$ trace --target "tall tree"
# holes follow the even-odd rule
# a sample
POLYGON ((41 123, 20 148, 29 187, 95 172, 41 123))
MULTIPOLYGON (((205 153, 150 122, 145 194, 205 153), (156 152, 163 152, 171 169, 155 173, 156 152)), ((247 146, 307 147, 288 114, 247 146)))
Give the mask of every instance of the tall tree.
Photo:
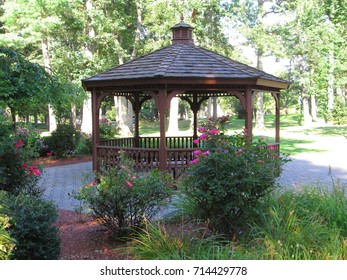
MULTIPOLYGON (((263 71, 263 61, 265 57, 272 55, 279 56, 280 54, 280 49, 277 40, 278 35, 275 32, 273 26, 277 23, 269 23, 268 19, 271 15, 279 13, 279 8, 273 0, 259 0, 255 1, 251 0, 240 1, 238 15, 239 27, 243 35, 246 39, 246 45, 250 46, 254 49, 256 57, 256 68, 263 71)), ((264 96, 262 92, 256 92, 256 104, 255 108, 256 112, 256 128, 261 130, 265 129, 264 114, 264 96)))
POLYGON ((35 104, 41 104, 48 100, 50 95, 51 80, 48 73, 39 64, 32 63, 25 59, 18 53, 10 49, 1 47, 0 50, 0 95, 2 103, 7 107, 10 108, 14 131, 16 128, 16 116, 19 111, 26 112, 24 107, 29 107, 34 108, 35 104))
POLYGON ((293 62, 292 74, 296 77, 294 82, 299 86, 305 125, 310 125, 315 114, 316 106, 320 111, 321 115, 324 115, 327 120, 331 118, 330 113, 334 97, 334 93, 336 72, 335 68, 337 63, 335 58, 337 54, 336 43, 338 39, 336 27, 332 25, 320 1, 316 0, 309 0, 305 1, 290 1, 286 9, 290 16, 290 20, 283 26, 283 45, 285 46, 287 54, 293 62))

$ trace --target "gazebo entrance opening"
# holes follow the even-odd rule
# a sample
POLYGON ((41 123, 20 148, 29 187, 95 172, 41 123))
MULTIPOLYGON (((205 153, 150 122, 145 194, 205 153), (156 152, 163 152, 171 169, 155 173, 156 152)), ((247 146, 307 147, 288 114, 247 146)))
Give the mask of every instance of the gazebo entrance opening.
POLYGON ((256 91, 270 92, 275 99, 276 111, 275 129, 276 131, 274 147, 279 151, 280 101, 280 90, 288 87, 288 82, 253 68, 194 45, 191 26, 182 22, 172 27, 173 35, 172 45, 158 50, 89 78, 83 80, 83 86, 92 93, 93 135, 93 170, 99 170, 102 164, 112 168, 118 164, 121 153, 135 160, 135 168, 140 171, 147 171, 153 168, 158 168, 162 171, 169 171, 175 179, 190 165, 193 158, 193 151, 198 147, 192 141, 197 138, 198 120, 198 112, 203 102, 211 97, 233 96, 238 98, 245 112, 245 126, 251 141, 252 133, 253 97, 256 91), (101 101, 108 96, 123 96, 131 102, 135 118, 134 137, 108 140, 100 139, 99 125, 101 101), (178 97, 188 102, 193 113, 193 135, 189 137, 166 137, 166 115, 173 97, 178 97), (160 130, 160 137, 141 137, 139 131, 139 115, 143 103, 152 98, 159 112, 160 130))

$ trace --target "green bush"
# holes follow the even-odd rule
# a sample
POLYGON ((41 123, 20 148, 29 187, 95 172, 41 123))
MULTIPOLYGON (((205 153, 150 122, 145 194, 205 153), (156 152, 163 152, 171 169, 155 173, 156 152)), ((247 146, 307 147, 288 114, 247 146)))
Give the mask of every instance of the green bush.
POLYGON ((190 167, 180 182, 183 197, 182 202, 189 203, 195 218, 206 220, 213 231, 217 233, 232 235, 237 234, 249 221, 253 212, 253 208, 256 207, 258 200, 266 195, 274 189, 276 185, 276 179, 279 175, 281 171, 281 167, 286 160, 277 156, 276 151, 270 147, 260 139, 257 142, 251 143, 246 140, 246 134, 244 133, 231 136, 220 135, 216 128, 210 128, 202 127, 198 130, 203 133, 200 137, 201 145, 205 148, 193 152, 196 158, 192 163, 196 163, 190 167))
POLYGON ((52 132, 51 136, 45 140, 48 146, 55 156, 59 158, 65 157, 72 154, 74 152, 77 145, 80 139, 81 135, 79 131, 71 125, 66 124, 62 124, 58 126, 56 130, 52 132))
POLYGON ((168 174, 162 173, 156 170, 146 173, 137 173, 132 170, 133 162, 124 162, 120 168, 111 168, 102 172, 99 185, 94 182, 82 188, 76 196, 77 199, 83 200, 87 207, 92 210, 92 215, 97 218, 109 229, 116 235, 126 235, 131 228, 142 226, 144 221, 152 219, 168 201, 167 200, 171 194, 171 178, 168 174))
POLYGON ((105 139, 111 139, 115 137, 118 133, 118 127, 113 125, 111 125, 103 122, 101 123, 100 124, 100 138, 105 139))
POLYGON ((10 236, 16 240, 16 246, 12 253, 11 259, 49 260, 58 259, 60 254, 60 241, 57 227, 53 225, 57 217, 57 211, 52 203, 35 196, 25 195, 12 196, 4 193, 0 193, 0 204, 6 205, 4 214, 12 218, 13 222, 9 229, 10 236))
POLYGON ((77 145, 75 150, 76 154, 87 155, 91 155, 92 153, 92 139, 91 135, 85 134, 86 133, 82 133, 79 141, 77 145))

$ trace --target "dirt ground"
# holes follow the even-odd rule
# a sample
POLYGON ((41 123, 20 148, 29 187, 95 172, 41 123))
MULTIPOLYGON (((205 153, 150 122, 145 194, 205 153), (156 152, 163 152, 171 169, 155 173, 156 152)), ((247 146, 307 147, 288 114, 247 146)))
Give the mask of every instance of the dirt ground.
MULTIPOLYGON (((125 249, 125 243, 120 242, 111 237, 108 231, 89 216, 72 211, 64 210, 60 209, 58 212, 58 217, 56 224, 59 228, 59 233, 61 241, 61 254, 60 259, 65 260, 105 260, 130 259, 130 258, 125 249)), ((40 158, 32 162, 33 165, 42 165, 44 168, 64 165, 91 161, 91 156, 73 156, 65 159, 58 159, 51 157, 40 158)))

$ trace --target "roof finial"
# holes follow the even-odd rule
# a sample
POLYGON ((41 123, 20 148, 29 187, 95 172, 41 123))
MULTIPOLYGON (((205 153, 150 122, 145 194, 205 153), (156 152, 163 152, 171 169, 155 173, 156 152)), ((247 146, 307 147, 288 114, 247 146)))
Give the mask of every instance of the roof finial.
POLYGON ((185 21, 184 20, 184 16, 182 12, 180 16, 181 22, 185 21))

